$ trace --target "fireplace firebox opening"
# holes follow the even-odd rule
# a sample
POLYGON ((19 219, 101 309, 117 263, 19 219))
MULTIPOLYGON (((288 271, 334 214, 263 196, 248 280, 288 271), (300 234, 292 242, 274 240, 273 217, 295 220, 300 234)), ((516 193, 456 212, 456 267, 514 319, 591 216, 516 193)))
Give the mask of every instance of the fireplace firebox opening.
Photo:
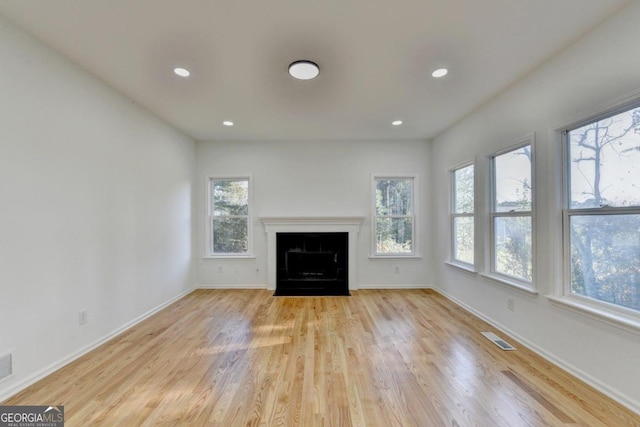
POLYGON ((323 295, 349 295, 348 282, 348 232, 314 232, 312 233, 276 233, 276 289, 274 296, 323 295))

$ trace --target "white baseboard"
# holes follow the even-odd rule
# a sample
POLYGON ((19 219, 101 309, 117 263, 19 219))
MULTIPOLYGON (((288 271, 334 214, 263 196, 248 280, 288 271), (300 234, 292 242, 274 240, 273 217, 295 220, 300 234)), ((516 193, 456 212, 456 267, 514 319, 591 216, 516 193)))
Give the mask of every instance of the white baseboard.
MULTIPOLYGON (((432 289, 432 286, 428 284, 399 284, 395 285, 383 284, 361 284, 355 289, 350 289, 350 291, 356 291, 362 289, 432 289)), ((222 290, 237 289, 256 289, 269 290, 265 284, 201 284, 196 286, 196 289, 218 289, 222 290)), ((270 289, 274 291, 276 289, 270 289)))
POLYGON ((196 286, 196 289, 218 289, 222 290, 237 289, 257 289, 266 290, 268 285, 262 284, 232 284, 234 285, 228 284, 201 284, 196 286))
POLYGON ((523 344, 529 349, 548 361, 586 383, 607 396, 640 415, 640 402, 639 402, 616 390, 585 372, 562 359, 511 330, 507 327, 469 306, 465 303, 437 288, 432 288, 437 292, 457 305, 468 311, 523 344))
POLYGON ((0 390, 0 402, 3 402, 31 385, 60 369, 122 333, 153 315, 194 291, 196 289, 192 288, 165 302, 159 306, 150 310, 88 345, 51 364, 4 390, 0 390))
POLYGON ((397 289, 431 289, 433 285, 425 284, 398 284, 394 285, 386 284, 360 284, 356 290, 373 289, 390 289, 388 290, 397 289))

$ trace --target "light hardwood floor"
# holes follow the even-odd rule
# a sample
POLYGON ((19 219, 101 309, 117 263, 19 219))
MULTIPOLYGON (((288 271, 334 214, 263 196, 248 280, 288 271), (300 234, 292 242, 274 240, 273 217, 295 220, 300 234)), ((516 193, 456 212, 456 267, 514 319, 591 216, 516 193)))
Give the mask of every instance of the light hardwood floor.
POLYGON ((515 426, 640 426, 640 417, 532 353, 513 340, 431 290, 361 290, 348 297, 275 297, 263 290, 198 290, 90 353, 8 400, 5 404, 65 405, 66 426, 136 426, 140 425, 193 426, 515 426), (503 351, 481 335, 480 331, 494 331, 519 348, 515 351, 503 351))

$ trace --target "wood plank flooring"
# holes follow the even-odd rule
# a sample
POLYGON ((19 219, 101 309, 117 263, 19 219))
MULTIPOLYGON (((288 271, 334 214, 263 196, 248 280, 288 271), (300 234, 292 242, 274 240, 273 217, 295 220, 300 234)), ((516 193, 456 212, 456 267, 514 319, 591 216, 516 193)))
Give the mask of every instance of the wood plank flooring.
POLYGON ((527 350, 523 346, 431 290, 365 290, 353 292, 353 297, 274 297, 266 290, 198 290, 90 353, 8 400, 5 404, 65 405, 66 426, 421 426, 640 426, 640 417, 527 350), (517 347, 518 351, 502 351, 479 333, 492 330, 517 347))

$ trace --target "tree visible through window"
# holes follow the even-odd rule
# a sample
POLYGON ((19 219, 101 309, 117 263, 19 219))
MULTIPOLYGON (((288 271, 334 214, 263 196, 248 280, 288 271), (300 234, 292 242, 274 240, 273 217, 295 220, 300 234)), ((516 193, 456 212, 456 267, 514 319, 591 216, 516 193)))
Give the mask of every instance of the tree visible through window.
POLYGON ((249 248, 249 180, 245 178, 241 179, 216 179, 212 178, 210 182, 211 199, 210 214, 211 250, 212 255, 223 254, 240 254, 247 253, 249 248))
POLYGON ((469 165, 457 169, 452 172, 452 177, 453 181, 452 186, 453 197, 452 220, 452 230, 453 234, 452 245, 452 257, 453 261, 461 262, 467 264, 474 265, 474 165, 469 165))
POLYGON ((592 122, 566 132, 568 180, 567 207, 565 214, 568 257, 569 291, 574 294, 640 311, 640 108, 636 107, 604 119, 592 122))
POLYGON ((493 178, 492 235, 492 271, 501 274, 526 282, 532 282, 532 149, 532 145, 526 145, 493 157, 493 178))
POLYGON ((414 250, 414 225, 414 178, 396 178, 375 178, 375 231, 376 236, 375 254, 412 254, 414 250))

